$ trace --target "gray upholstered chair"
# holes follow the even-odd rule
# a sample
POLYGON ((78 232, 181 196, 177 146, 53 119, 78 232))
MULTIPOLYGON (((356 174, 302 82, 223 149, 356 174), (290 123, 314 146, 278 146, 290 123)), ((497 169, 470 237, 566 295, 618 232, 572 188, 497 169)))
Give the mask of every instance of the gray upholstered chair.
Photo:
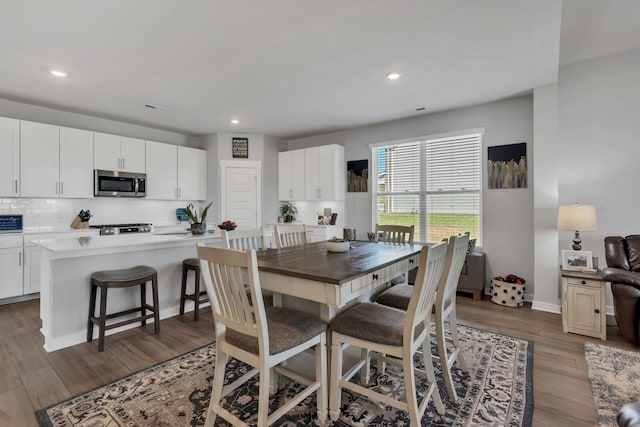
POLYGON ((317 411, 320 422, 327 421, 327 374, 326 333, 327 325, 315 316, 281 307, 264 307, 261 290, 255 249, 244 251, 199 245, 197 249, 201 264, 201 270, 213 313, 216 338, 216 363, 210 404, 206 414, 206 426, 212 427, 218 415, 234 425, 246 425, 243 421, 222 406, 222 398, 245 383, 260 372, 257 423, 260 427, 270 425, 313 393, 316 393, 317 411), (269 390, 271 369, 307 386, 295 396, 287 396, 286 402, 269 416, 269 390), (315 347, 316 365, 315 378, 306 378, 279 365, 290 358, 315 347), (254 367, 250 372, 224 387, 226 364, 231 356, 254 367), (248 279, 251 297, 255 304, 250 303, 244 288, 244 272, 248 279))
MULTIPOLYGON (((462 372, 467 372, 468 368, 464 357, 461 353, 462 349, 459 340, 457 328, 456 305, 456 291, 458 282, 468 249, 469 236, 467 234, 460 236, 451 236, 449 240, 449 250, 445 272, 440 280, 437 290, 433 320, 436 326, 435 330, 438 355, 433 358, 440 363, 448 394, 452 402, 457 402, 458 398, 455 388, 451 371, 452 366, 457 360, 462 372), (444 320, 448 320, 450 338, 446 337, 445 332, 446 324, 444 320)), ((404 310, 408 308, 413 290, 413 286, 401 284, 395 286, 384 292, 376 299, 377 303, 404 310)))
POLYGON ((420 254, 419 268, 413 294, 407 311, 372 303, 362 303, 348 309, 330 322, 331 345, 330 418, 335 421, 339 418, 341 405, 341 391, 345 388, 408 412, 412 426, 419 426, 429 401, 433 399, 437 412, 443 415, 444 407, 438 390, 432 363, 428 325, 437 286, 445 267, 447 248, 447 243, 442 243, 429 247, 423 247, 420 254), (355 346, 367 351, 374 352, 387 363, 401 367, 404 373, 406 396, 402 401, 349 381, 357 371, 364 367, 368 368, 368 357, 363 358, 352 368, 343 374, 343 350, 349 346, 355 346), (426 378, 428 383, 422 395, 422 401, 418 402, 415 374, 426 378), (422 346, 424 370, 417 369, 414 365, 414 356, 422 346))

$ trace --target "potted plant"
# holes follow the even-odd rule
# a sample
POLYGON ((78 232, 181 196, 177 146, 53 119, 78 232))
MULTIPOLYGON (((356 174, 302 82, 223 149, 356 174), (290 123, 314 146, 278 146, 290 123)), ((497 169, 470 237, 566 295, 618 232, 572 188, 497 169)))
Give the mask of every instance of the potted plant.
POLYGON ((291 202, 287 202, 281 206, 281 213, 284 219, 285 223, 294 221, 295 219, 295 214, 297 213, 297 209, 295 205, 291 202))
POLYGON ((198 235, 206 233, 206 222, 205 220, 209 209, 213 202, 210 202, 202 211, 201 215, 199 218, 197 210, 191 202, 186 208, 186 214, 192 223, 190 229, 193 235, 198 235))

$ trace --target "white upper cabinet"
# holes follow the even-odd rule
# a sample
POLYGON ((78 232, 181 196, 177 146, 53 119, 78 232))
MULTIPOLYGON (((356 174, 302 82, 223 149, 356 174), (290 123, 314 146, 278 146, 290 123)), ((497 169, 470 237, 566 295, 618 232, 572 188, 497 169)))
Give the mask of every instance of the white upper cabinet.
POLYGON ((322 200, 326 201, 335 200, 344 200, 345 196, 346 178, 346 167, 344 157, 344 147, 340 145, 333 144, 322 146, 304 149, 305 155, 305 200, 322 200))
POLYGON ((21 196, 26 197, 49 197, 92 198, 92 185, 93 133, 89 131, 56 126, 33 122, 21 121, 20 125, 21 133, 21 196))
POLYGON ((205 200, 207 196, 207 154, 205 150, 147 141, 146 145, 147 199, 172 200, 205 200))
POLYGON ((60 189, 59 172, 59 127, 47 124, 24 121, 20 121, 21 154, 20 158, 21 188, 21 197, 58 197, 60 189))
POLYGON ((178 200, 206 200, 207 196, 207 151, 193 148, 178 146, 178 200))
POLYGON ((178 173, 177 162, 177 147, 174 145, 149 141, 146 141, 146 172, 147 174, 146 191, 148 199, 167 200, 176 200, 178 196, 178 192, 177 177, 178 173))
POLYGON ((294 150, 278 153, 279 164, 279 200, 283 201, 294 200, 305 200, 305 150, 294 150))
POLYGON ((10 118, 0 117, 0 149, 3 154, 0 158, 0 196, 5 197, 17 197, 19 193, 20 176, 19 172, 20 160, 19 120, 10 118))
POLYGON ((59 193, 60 197, 71 198, 93 198, 93 140, 94 134, 90 131, 64 127, 60 127, 60 133, 59 182, 60 180, 59 193))
POLYGON ((96 132, 94 142, 94 168, 97 169, 144 173, 146 169, 145 162, 145 141, 140 139, 124 137, 96 132))

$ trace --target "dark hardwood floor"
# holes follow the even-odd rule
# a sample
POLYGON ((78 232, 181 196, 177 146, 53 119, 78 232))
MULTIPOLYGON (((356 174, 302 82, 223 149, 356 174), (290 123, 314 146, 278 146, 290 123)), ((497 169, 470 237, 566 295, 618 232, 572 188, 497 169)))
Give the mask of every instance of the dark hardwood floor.
MULTIPOLYGON (((210 308, 202 308, 199 322, 194 322, 190 314, 162 320, 160 335, 153 335, 153 325, 148 325, 107 337, 105 352, 97 353, 97 342, 85 343, 51 353, 45 352, 42 347, 43 339, 39 331, 40 325, 38 300, 0 306, 0 426, 37 426, 34 411, 79 393, 86 391, 213 341, 213 329, 210 308)), ((602 343, 597 339, 563 333, 560 315, 530 310, 528 306, 521 308, 501 307, 487 300, 476 301, 460 295, 458 301, 458 323, 526 339, 534 342, 534 403, 533 424, 537 426, 589 426, 598 425, 584 355, 584 343, 588 341, 602 343)), ((635 349, 621 339, 615 326, 608 328, 608 345, 630 349, 635 349)))

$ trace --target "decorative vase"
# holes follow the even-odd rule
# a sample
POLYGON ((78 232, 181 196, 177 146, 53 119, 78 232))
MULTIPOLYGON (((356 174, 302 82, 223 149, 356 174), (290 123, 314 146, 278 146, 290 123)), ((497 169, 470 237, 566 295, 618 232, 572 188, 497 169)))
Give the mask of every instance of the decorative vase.
POLYGON ((191 233, 194 235, 200 235, 205 234, 207 230, 206 224, 207 223, 204 222, 200 223, 192 223, 190 229, 191 233))

